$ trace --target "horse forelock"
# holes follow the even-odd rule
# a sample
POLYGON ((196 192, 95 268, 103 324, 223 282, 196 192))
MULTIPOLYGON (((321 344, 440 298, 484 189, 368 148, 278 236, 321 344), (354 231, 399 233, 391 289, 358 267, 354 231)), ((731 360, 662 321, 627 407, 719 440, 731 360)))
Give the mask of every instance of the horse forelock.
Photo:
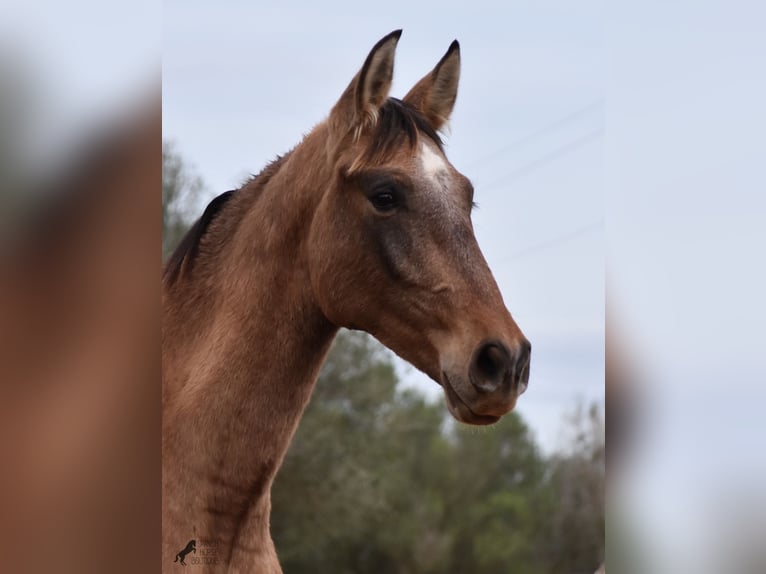
POLYGON ((383 163, 392 156, 403 144, 414 150, 417 146, 421 136, 424 136, 432 141, 443 151, 443 143, 438 133, 418 110, 406 103, 396 98, 389 98, 378 111, 376 119, 370 128, 370 135, 367 146, 354 161, 348 171, 352 173, 364 165, 377 164, 383 163))

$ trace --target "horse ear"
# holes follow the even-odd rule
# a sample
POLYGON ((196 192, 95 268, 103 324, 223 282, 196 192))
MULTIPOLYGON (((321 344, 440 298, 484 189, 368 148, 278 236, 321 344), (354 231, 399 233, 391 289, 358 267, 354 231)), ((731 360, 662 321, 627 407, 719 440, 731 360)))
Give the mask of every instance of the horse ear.
POLYGON ((439 130, 450 118, 456 99, 460 73, 460 49, 458 41, 454 40, 446 53, 431 72, 421 79, 409 92, 403 100, 423 114, 435 130, 439 130))
POLYGON ((378 112, 387 99, 393 76, 393 67, 396 46, 403 30, 397 30, 387 35, 377 42, 368 55, 361 69, 356 75, 330 113, 329 121, 331 130, 336 139, 340 140, 352 129, 358 134, 365 126, 375 124, 378 112))

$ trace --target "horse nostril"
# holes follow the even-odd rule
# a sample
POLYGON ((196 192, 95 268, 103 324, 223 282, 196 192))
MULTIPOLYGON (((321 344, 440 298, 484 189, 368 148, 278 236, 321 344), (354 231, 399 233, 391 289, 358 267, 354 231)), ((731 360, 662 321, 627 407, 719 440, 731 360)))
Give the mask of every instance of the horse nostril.
POLYGON ((494 390, 503 384, 505 380, 509 377, 512 366, 511 356, 506 346, 499 342, 489 342, 481 345, 474 355, 470 368, 470 379, 474 386, 486 391, 490 391, 494 390))
POLYGON ((522 339, 515 351, 511 353, 508 347, 498 340, 489 341, 481 344, 475 352, 471 362, 469 373, 471 383, 479 390, 489 392, 502 388, 520 395, 526 390, 528 384, 531 352, 531 345, 528 340, 522 339))
POLYGON ((514 372, 518 394, 522 394, 526 389, 528 385, 530 364, 531 360, 531 345, 528 340, 524 339, 521 344, 518 354, 515 360, 515 374, 514 372))
POLYGON ((528 360, 531 354, 531 344, 526 338, 522 340, 521 346, 521 350, 522 356, 526 358, 528 360))

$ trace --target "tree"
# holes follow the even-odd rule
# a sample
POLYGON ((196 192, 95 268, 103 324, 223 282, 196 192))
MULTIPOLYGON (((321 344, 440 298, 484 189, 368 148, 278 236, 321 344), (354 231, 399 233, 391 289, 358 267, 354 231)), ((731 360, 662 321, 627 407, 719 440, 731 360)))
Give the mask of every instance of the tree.
POLYGON ((536 545, 544 526, 538 506, 546 499, 545 464, 526 425, 514 412, 488 430, 457 428, 446 420, 444 404, 431 404, 418 393, 399 388, 391 354, 367 335, 344 331, 338 336, 273 489, 272 533, 286 574, 320 573, 433 574, 445 572, 497 573, 513 565, 515 573, 546 573, 536 545))
POLYGON ((553 506, 546 537, 549 542, 549 553, 553 558, 551 573, 590 572, 604 559, 605 547, 605 487, 606 481, 605 458, 605 430, 603 416, 595 404, 586 411, 581 405, 568 417, 567 424, 570 436, 565 450, 549 461, 551 487, 555 502, 553 506))
POLYGON ((171 143, 163 141, 162 152, 162 254, 163 260, 169 255, 186 232, 191 222, 197 216, 190 213, 190 204, 193 204, 205 187, 202 179, 191 170, 171 143))

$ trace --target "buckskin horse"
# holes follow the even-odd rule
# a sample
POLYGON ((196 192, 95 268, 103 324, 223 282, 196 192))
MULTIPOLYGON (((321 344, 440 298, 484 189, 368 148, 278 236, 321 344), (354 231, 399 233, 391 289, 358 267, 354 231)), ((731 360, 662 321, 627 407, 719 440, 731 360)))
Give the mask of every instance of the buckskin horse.
POLYGON ((274 161, 243 187, 214 199, 168 261, 163 272, 163 568, 168 570, 178 546, 191 537, 209 537, 219 544, 220 571, 277 574, 281 571, 269 530, 270 489, 334 337, 340 327, 366 331, 442 386, 448 410, 458 421, 475 425, 493 424, 513 408, 528 382, 531 347, 505 306, 497 286, 476 242, 471 221, 473 185, 446 160, 439 132, 449 118, 455 102, 460 71, 460 46, 455 40, 438 64, 400 100, 388 97, 399 30, 379 40, 324 122, 316 126, 292 151, 274 161))

